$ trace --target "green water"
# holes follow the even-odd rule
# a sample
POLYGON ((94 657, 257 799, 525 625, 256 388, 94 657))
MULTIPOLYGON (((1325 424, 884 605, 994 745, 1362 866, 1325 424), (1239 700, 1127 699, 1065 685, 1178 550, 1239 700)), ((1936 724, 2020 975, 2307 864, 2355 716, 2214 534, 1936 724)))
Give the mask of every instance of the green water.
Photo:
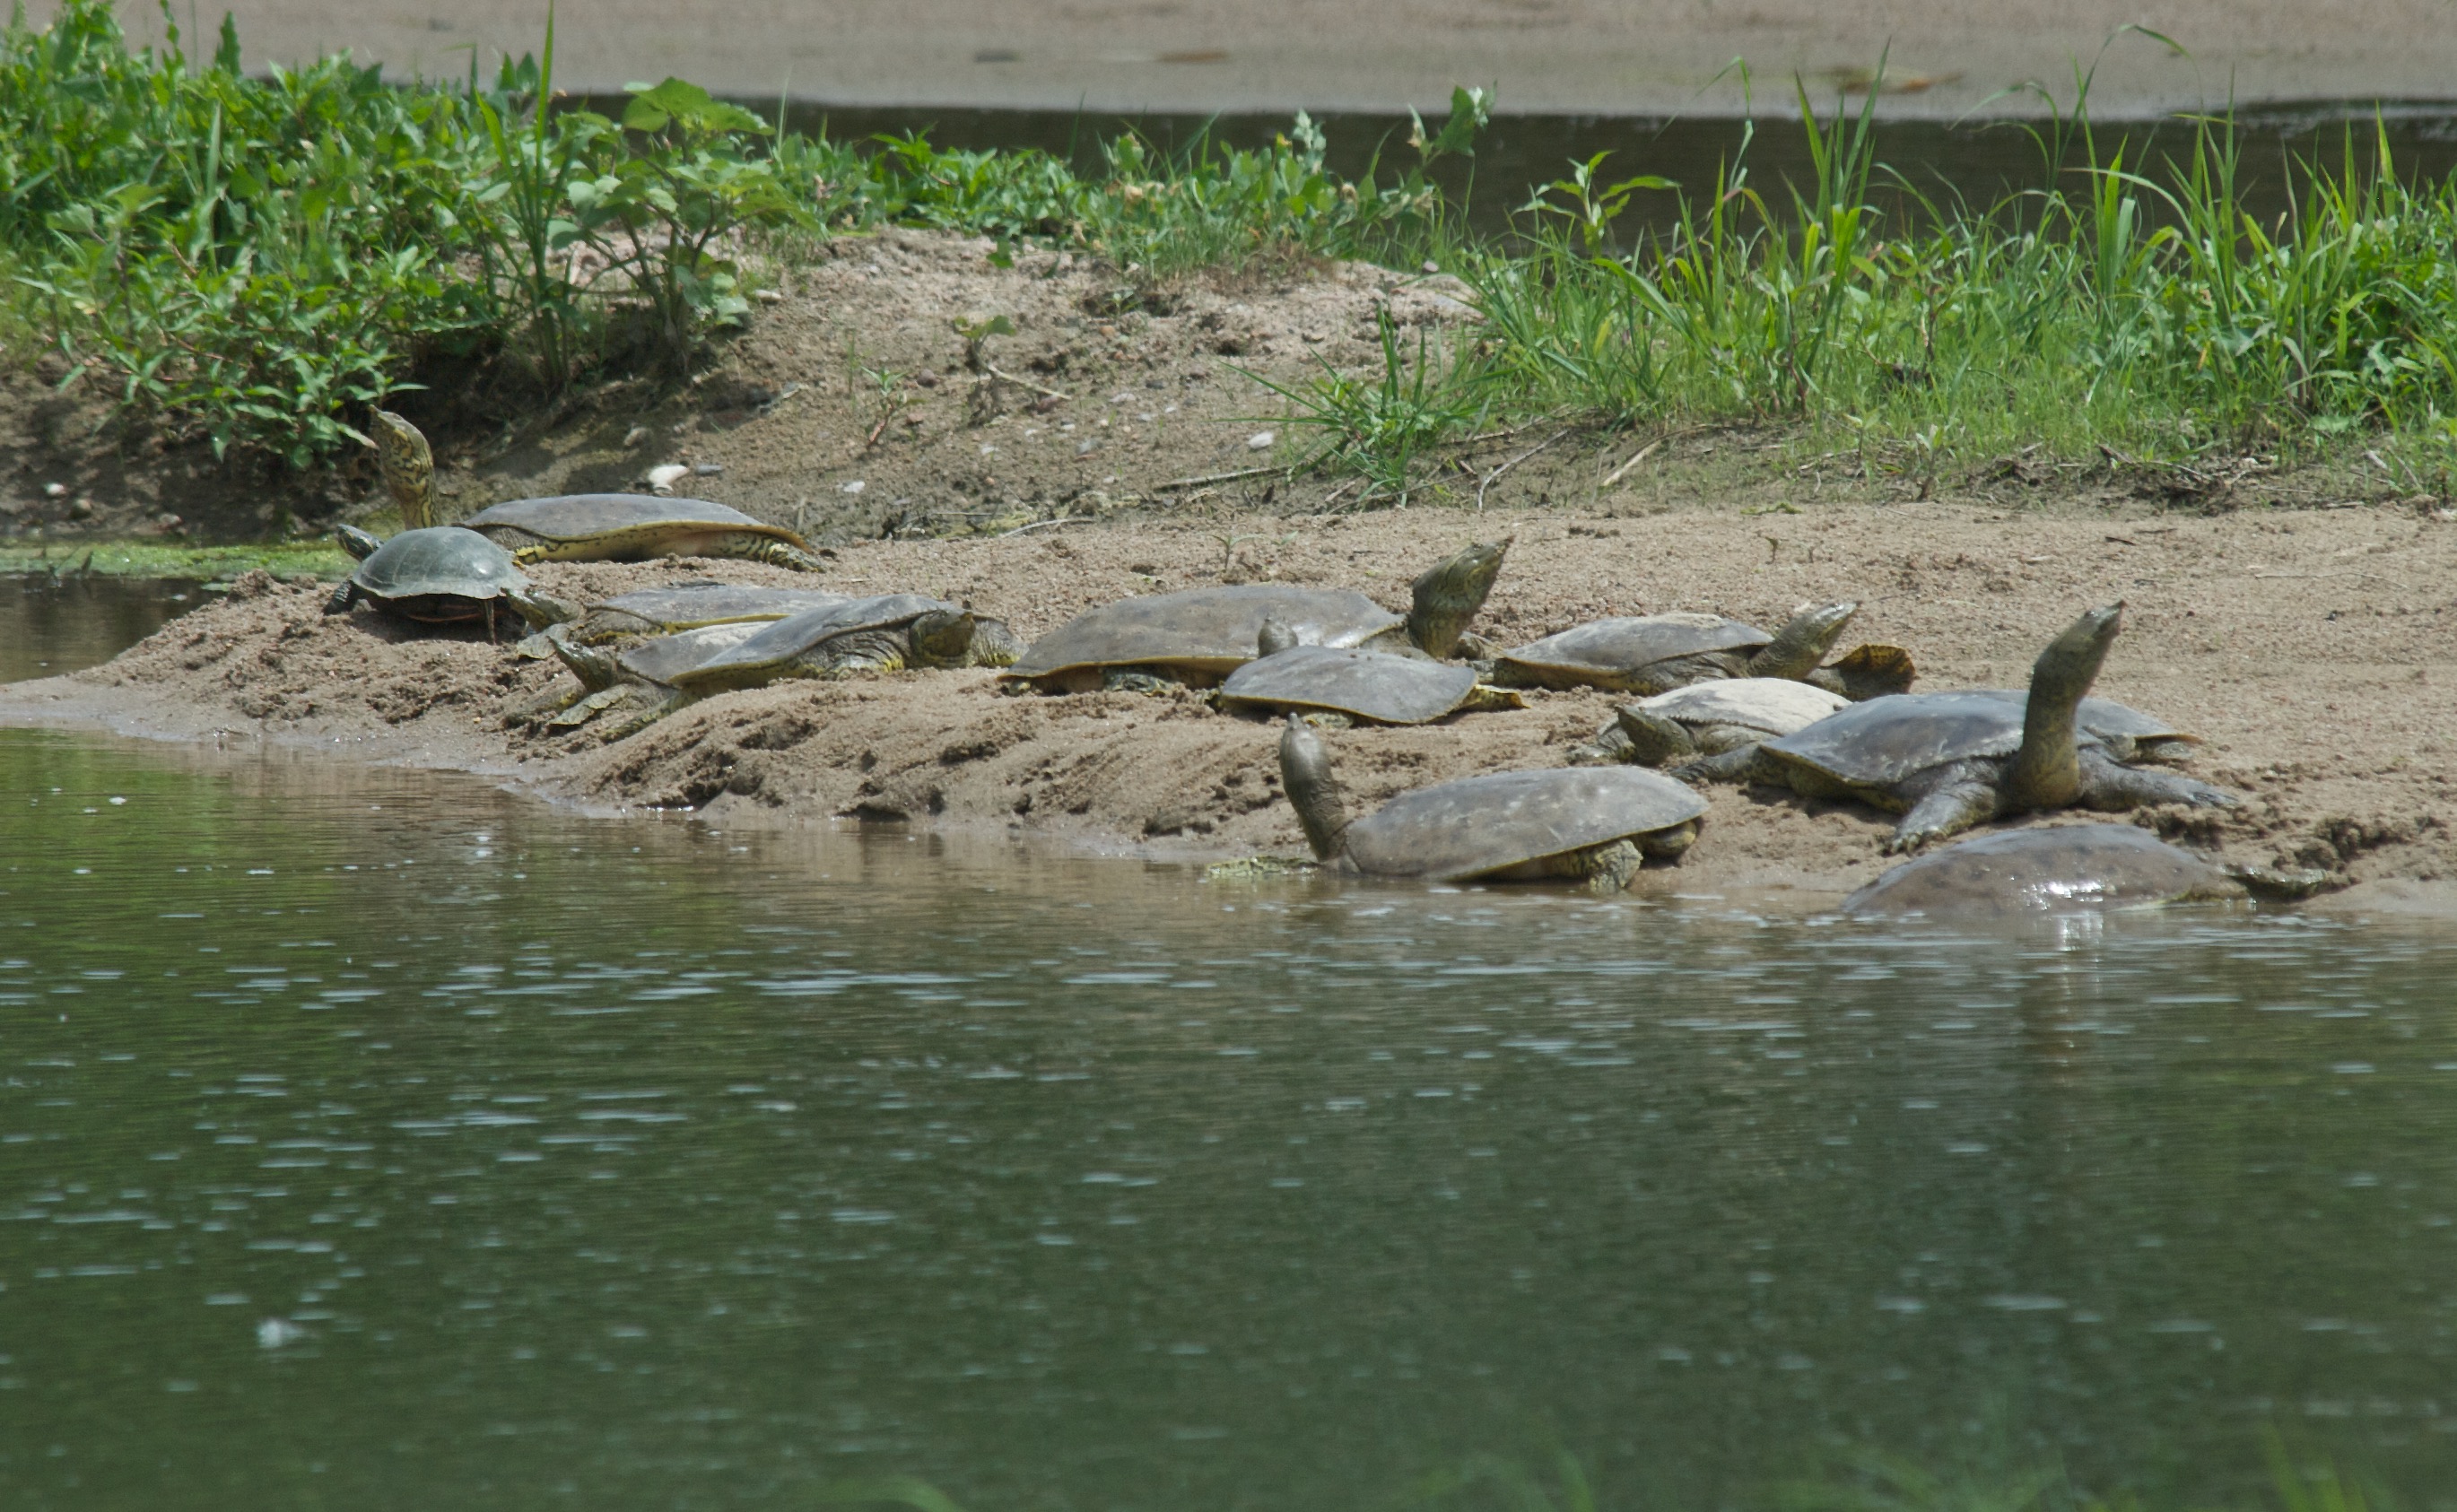
POLYGON ((1185 869, 1053 857, 895 830, 716 833, 680 820, 589 820, 467 783, 0 730, 0 1507, 805 1509, 846 1480, 908 1473, 982 1509, 1370 1508, 1471 1454, 1577 1454, 1614 1508, 1741 1507, 1837 1452, 1872 1449, 2005 1480, 2051 1456, 2085 1489, 2262 1506, 2264 1431, 2438 1507, 2457 1485, 2457 934, 2202 914, 1992 941, 1539 892, 1208 884, 1185 869))

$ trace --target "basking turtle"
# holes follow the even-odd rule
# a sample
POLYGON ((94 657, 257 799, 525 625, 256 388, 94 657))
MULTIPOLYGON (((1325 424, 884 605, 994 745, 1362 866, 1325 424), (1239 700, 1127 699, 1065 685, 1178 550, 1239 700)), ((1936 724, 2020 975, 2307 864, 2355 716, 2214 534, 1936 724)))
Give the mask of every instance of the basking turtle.
POLYGON ((1352 820, 1319 736, 1292 715, 1279 746, 1283 783, 1316 858, 1341 869, 1374 875, 1435 880, 1578 878, 1599 892, 1626 888, 1647 859, 1676 861, 1695 841, 1705 804, 1693 790, 1658 773, 1626 766, 1509 771, 1461 779, 1404 793, 1369 815, 1352 820))
POLYGON ((1608 618, 1583 623, 1497 656, 1492 676, 1497 684, 1556 688, 1591 687, 1652 696, 1700 681, 1748 677, 1776 677, 1809 682, 1853 700, 1906 691, 1916 674, 1910 657, 1900 648, 1874 644, 1859 646, 1829 667, 1819 666, 1859 606, 1848 602, 1814 607, 1796 616, 1772 635, 1751 624, 1714 615, 1686 613, 1608 618))
POLYGON ((2128 909, 2179 902, 2240 901, 2249 896, 2238 875, 2167 844, 2133 825, 2098 824, 2026 828, 1962 841, 1894 868, 1844 901, 1843 911, 1861 916, 1912 914, 1967 919, 2013 919, 2071 912, 2128 909))
POLYGON ((447 623, 483 620, 493 634, 499 600, 535 626, 552 623, 577 611, 535 588, 506 550, 487 540, 449 526, 410 529, 384 541, 346 524, 337 531, 337 542, 359 562, 326 602, 327 614, 345 613, 361 599, 387 613, 422 623, 447 623))
POLYGON ((719 645, 724 636, 746 626, 711 626, 646 643, 617 656, 558 637, 557 650, 586 684, 637 688, 619 702, 644 705, 607 735, 616 741, 687 704, 721 692, 793 679, 826 679, 912 669, 1006 665, 1021 652, 1022 644, 1001 621, 978 616, 961 606, 921 595, 898 594, 853 600, 769 623, 747 625, 750 633, 719 645))
POLYGON ((1258 655, 1258 640, 1266 619, 1279 620, 1304 644, 1444 659, 1455 653, 1466 626, 1487 597, 1510 542, 1472 544, 1427 570, 1412 585, 1412 608, 1405 617, 1393 613, 1359 592, 1261 582, 1133 597, 1087 611, 1032 644, 1006 675, 1047 692, 1087 691, 1105 686, 1146 690, 1170 683, 1209 685, 1258 655))
POLYGON ((1631 763, 1655 766, 1718 753, 1801 729, 1847 706, 1848 700, 1825 688, 1783 678, 1740 678, 1695 683, 1621 708, 1590 742, 1572 750, 1573 761, 1631 763))
MULTIPOLYGON (((2087 696, 2079 704, 2076 716, 2080 729, 2098 739, 2117 762, 2142 761, 2174 762, 2184 760, 2201 739, 2180 730, 2171 724, 2114 701, 2087 696)), ((2028 694, 2021 689, 1982 689, 1982 694, 2021 705, 2028 694)))
POLYGON ((589 645, 626 639, 666 635, 716 624, 771 623, 814 609, 824 608, 849 602, 852 596, 821 591, 696 582, 630 592, 588 604, 581 617, 568 627, 571 639, 589 645))
POLYGON ((1218 700, 1223 708, 1301 712, 1317 725, 1360 721, 1383 725, 1427 724, 1464 709, 1523 708, 1518 693, 1481 685, 1473 667, 1364 649, 1298 644, 1291 630, 1275 620, 1267 620, 1257 639, 1261 655, 1232 672, 1219 689, 1218 700))
POLYGON ((618 649, 586 643, 562 625, 545 632, 545 643, 581 681, 578 690, 554 693, 514 713, 515 719, 553 713, 547 724, 557 729, 576 727, 608 711, 635 706, 653 711, 625 728, 624 734, 661 716, 684 698, 672 684, 672 678, 756 635, 767 626, 764 622, 729 622, 679 631, 618 649))
POLYGON ((2114 811, 2164 802, 2232 807, 2235 794, 2181 776, 2127 766, 2077 719, 2080 705, 2120 627, 2121 603, 2083 614, 2037 658, 2028 696, 2019 702, 1983 692, 1904 694, 1853 705, 1800 731, 1688 764, 1674 774, 1688 779, 1740 779, 1787 786, 1807 796, 1855 799, 1904 815, 1886 848, 1910 850, 2000 815, 2076 806, 2114 811))
MULTIPOLYGON (((704 501, 622 494, 585 494, 514 501, 495 505, 460 522, 505 546, 521 564, 541 561, 644 561, 671 555, 755 560, 805 571, 821 571, 823 564, 800 535, 721 504, 704 501)), ((379 463, 388 491, 406 519, 433 519, 438 513, 431 455, 418 428, 397 415, 377 410, 379 463)))

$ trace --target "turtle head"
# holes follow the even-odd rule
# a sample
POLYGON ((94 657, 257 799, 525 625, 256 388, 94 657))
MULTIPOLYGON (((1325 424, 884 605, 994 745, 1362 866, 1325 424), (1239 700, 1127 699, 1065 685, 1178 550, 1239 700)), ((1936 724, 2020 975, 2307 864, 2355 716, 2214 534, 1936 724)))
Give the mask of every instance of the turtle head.
POLYGON ((433 460, 428 442, 417 427, 403 417, 378 407, 371 412, 380 468, 386 490, 401 512, 405 528, 420 528, 434 524, 437 512, 433 460))
POLYGON ((1289 625, 1275 617, 1267 617, 1262 623, 1257 635, 1257 657, 1268 657, 1296 647, 1299 644, 1296 634, 1289 625))
POLYGON ((1514 538, 1507 538, 1497 543, 1474 542, 1430 568, 1414 582, 1407 623, 1410 639, 1433 658, 1450 658, 1467 625, 1484 603, 1514 538))
POLYGON ((382 541, 369 532, 347 524, 341 524, 336 527, 335 537, 337 543, 355 560, 364 561, 382 545, 382 541))
POLYGON ((1279 756, 1283 785, 1316 860, 1331 861, 1342 851, 1349 823, 1345 792, 1332 771, 1328 752, 1317 734, 1298 716, 1291 713, 1280 742, 1279 756))
POLYGON ((969 664, 978 666, 1011 667, 1023 654, 1027 645, 1002 621, 977 616, 971 640, 969 664))
POLYGON ((606 648, 582 644, 570 636, 567 626, 558 624, 544 632, 549 648, 592 693, 612 687, 618 679, 619 667, 615 654, 606 648))
POLYGON ((2035 663, 2026 703, 2023 739, 2007 774, 2003 792, 2013 807, 2034 809, 2070 805, 2078 796, 2080 785, 2076 731, 2077 705, 2090 689, 2120 628, 2122 603, 2087 611, 2041 653, 2035 663))
POLYGON ((970 663, 978 623, 970 611, 934 609, 918 616, 910 627, 911 664, 916 666, 943 667, 962 666, 970 663))
POLYGON ((1783 625, 1772 640, 1750 659, 1746 668, 1748 676, 1803 680, 1819 666, 1859 606, 1853 602, 1843 602, 1811 608, 1800 613, 1783 625))
POLYGON ((586 612, 583 606, 537 588, 532 584, 515 584, 506 590, 504 597, 536 631, 576 621, 586 612))

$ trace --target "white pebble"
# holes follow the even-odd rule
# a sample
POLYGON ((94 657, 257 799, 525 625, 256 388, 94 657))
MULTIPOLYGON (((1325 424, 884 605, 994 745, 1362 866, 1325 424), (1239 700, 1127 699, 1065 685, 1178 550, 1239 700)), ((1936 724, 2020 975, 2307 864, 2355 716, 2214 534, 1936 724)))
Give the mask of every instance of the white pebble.
POLYGON ((691 470, 687 465, 679 463, 667 463, 650 469, 646 475, 652 491, 660 495, 670 494, 673 484, 690 474, 691 470))
POLYGON ((1268 450, 1274 444, 1276 437, 1273 431, 1262 431, 1249 437, 1246 443, 1249 449, 1257 452, 1268 450))
POLYGON ((855 480, 842 484, 840 491, 849 495, 857 495, 864 491, 866 484, 866 480, 855 480))

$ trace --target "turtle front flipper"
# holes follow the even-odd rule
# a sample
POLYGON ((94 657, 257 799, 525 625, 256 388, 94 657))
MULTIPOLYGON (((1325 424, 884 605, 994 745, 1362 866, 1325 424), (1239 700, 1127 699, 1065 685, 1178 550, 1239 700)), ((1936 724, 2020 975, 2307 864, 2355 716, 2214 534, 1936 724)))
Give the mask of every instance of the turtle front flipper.
POLYGON ((605 744, 613 744, 640 731, 696 700, 677 690, 658 690, 663 695, 654 698, 605 731, 602 738, 605 744))
POLYGON ((2164 804, 2178 804, 2209 807, 2237 807, 2241 799, 2235 793, 2174 772, 2142 769, 2122 765, 2096 746, 2086 746, 2078 753, 2081 771, 2080 803, 2092 808, 2109 812, 2164 804))
POLYGON ((635 684, 600 688, 582 697, 564 699, 561 712, 547 722, 549 729, 562 730, 576 728, 589 722, 605 711, 625 706, 633 701, 641 690, 635 684))
POLYGON ((1919 799, 1899 823, 1884 848, 1889 853, 1909 852, 1953 835, 1996 816, 2003 807, 1999 787, 1981 773, 1957 770, 1919 799))
POLYGON ((1600 894, 1625 890, 1642 869, 1644 857, 1639 846, 1628 839, 1620 839, 1576 852, 1568 859, 1575 873, 1582 877, 1588 889, 1600 894))
POLYGON ((1753 742, 1724 752, 1691 761, 1670 769, 1666 775, 1692 786, 1703 783, 1741 785, 1756 783, 1798 787, 1792 772, 1766 756, 1760 743, 1753 742))
POLYGON ((323 610, 327 615, 347 614, 354 605, 359 590, 355 582, 345 578, 327 600, 323 610))

